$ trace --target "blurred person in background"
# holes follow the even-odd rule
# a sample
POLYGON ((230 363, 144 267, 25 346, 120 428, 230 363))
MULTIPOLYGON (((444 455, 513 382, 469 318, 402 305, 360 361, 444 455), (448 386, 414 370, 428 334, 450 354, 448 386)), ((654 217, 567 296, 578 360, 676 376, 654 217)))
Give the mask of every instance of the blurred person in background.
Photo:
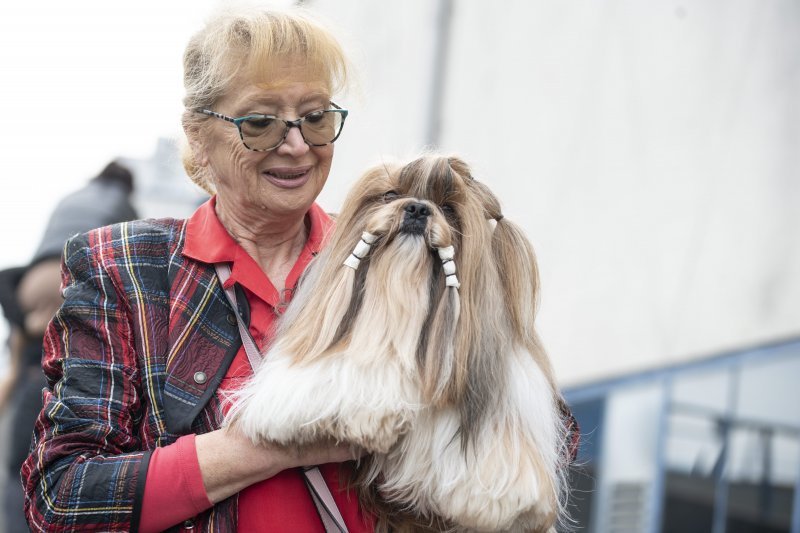
POLYGON ((308 487, 333 499, 350 532, 372 531, 371 518, 361 511, 356 493, 346 485, 355 453, 349 446, 323 442, 296 450, 252 443, 234 429, 221 429, 227 397, 253 373, 241 336, 252 337, 259 351, 269 342, 274 320, 287 303, 302 272, 320 248, 333 222, 315 202, 329 175, 336 142, 348 113, 333 102, 334 93, 346 84, 349 63, 333 34, 302 10, 267 11, 251 6, 217 13, 189 42, 184 55, 185 112, 182 120, 189 144, 183 162, 191 178, 213 196, 187 220, 161 219, 115 225, 76 236, 65 245, 64 302, 45 334, 43 366, 48 386, 34 436, 33 450, 21 470, 26 484, 26 514, 32 530, 160 531, 172 527, 206 531, 270 531, 323 532, 331 528, 308 487), (318 465, 323 485, 314 485, 303 467, 318 465), (230 305, 222 286, 234 290, 238 304, 230 305))
POLYGON ((0 409, 5 417, 5 431, 2 436, 3 462, 5 469, 2 510, 7 533, 28 532, 23 511, 23 492, 19 480, 20 467, 28 454, 35 420, 42 406, 42 389, 47 385, 41 369, 43 335, 48 324, 63 301, 60 290, 61 278, 60 262, 66 240, 73 235, 101 226, 134 219, 138 216, 130 201, 130 196, 133 190, 133 176, 127 168, 116 162, 111 162, 85 186, 63 198, 50 216, 44 235, 29 265, 0 271, 0 302, 10 330, 8 342, 10 358, 8 370, 0 387, 0 409))

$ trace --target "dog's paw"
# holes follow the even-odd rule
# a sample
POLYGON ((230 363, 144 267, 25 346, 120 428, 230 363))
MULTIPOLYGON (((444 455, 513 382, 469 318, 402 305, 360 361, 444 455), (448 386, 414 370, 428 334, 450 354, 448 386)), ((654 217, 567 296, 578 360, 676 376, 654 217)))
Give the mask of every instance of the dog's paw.
POLYGON ((533 441, 521 438, 515 427, 502 424, 489 426, 465 447, 457 436, 460 425, 459 414, 453 410, 432 411, 424 410, 418 417, 413 428, 379 465, 382 480, 378 488, 386 499, 398 505, 412 508, 440 517, 466 531, 546 531, 553 526, 559 513, 557 474, 542 457, 541 451, 533 441))
POLYGON ((466 473, 462 481, 453 485, 451 490, 438 492, 436 506, 443 515, 466 529, 480 531, 547 531, 556 521, 558 505, 555 491, 551 480, 535 463, 523 461, 512 470, 507 462, 485 458, 480 464, 473 464, 471 472, 466 473))
POLYGON ((473 491, 466 487, 458 487, 445 498, 438 502, 438 510, 442 515, 466 530, 477 531, 523 531, 546 532, 553 526, 556 516, 556 500, 546 495, 538 496, 535 491, 532 493, 513 490, 499 497, 477 487, 473 491))
POLYGON ((270 353, 269 358, 251 382, 245 387, 235 400, 230 421, 254 442, 269 441, 284 445, 306 444, 325 439, 353 444, 371 453, 386 453, 402 434, 410 429, 418 409, 416 389, 396 378, 397 373, 377 377, 368 375, 367 371, 344 363, 342 359, 307 365, 291 365, 290 358, 270 353))
POLYGON ((288 358, 275 355, 263 364, 264 365, 244 388, 233 397, 231 409, 226 420, 227 424, 233 425, 253 442, 273 442, 284 446, 308 444, 326 435, 326 426, 330 427, 330 421, 326 424, 326 410, 329 406, 325 394, 318 391, 320 384, 315 378, 315 374, 305 367, 292 366, 288 358))
POLYGON ((412 425, 417 409, 413 406, 394 405, 383 408, 372 406, 363 406, 341 416, 335 425, 335 437, 339 440, 352 443, 371 453, 387 453, 402 435, 408 432, 412 425))

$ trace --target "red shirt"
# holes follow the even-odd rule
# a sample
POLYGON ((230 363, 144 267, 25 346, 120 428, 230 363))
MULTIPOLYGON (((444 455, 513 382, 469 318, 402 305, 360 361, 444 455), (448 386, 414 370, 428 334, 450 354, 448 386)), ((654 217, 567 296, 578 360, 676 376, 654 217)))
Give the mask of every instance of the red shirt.
MULTIPOLYGON (((215 214, 215 197, 199 207, 188 221, 183 255, 204 263, 231 262, 231 276, 224 287, 237 283, 243 288, 250 307, 249 331, 262 351, 269 342, 276 309, 286 304, 291 297, 291 290, 279 292, 254 260, 229 234, 215 214)), ((194 435, 186 435, 171 445, 157 449, 153 452, 147 472, 140 528, 143 533, 160 531, 211 507, 203 485, 194 443, 194 435)), ((251 532, 256 531, 310 533, 324 533, 324 529, 299 470, 290 469, 239 492, 238 530, 251 532)), ((345 489, 346 475, 340 484, 339 473, 351 465, 327 464, 320 468, 350 532, 373 531, 371 519, 362 515, 355 491, 345 489)), ((332 230, 333 222, 315 203, 305 217, 310 231, 307 241, 283 286, 293 288, 314 255, 319 252, 328 233, 332 230)), ((253 372, 243 346, 236 355, 216 394, 238 389, 253 372)))

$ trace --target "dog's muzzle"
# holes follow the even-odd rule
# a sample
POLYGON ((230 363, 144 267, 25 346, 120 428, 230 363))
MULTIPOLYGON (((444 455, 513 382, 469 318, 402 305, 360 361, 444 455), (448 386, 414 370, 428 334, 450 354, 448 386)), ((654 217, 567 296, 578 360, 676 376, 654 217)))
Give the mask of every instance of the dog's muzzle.
POLYGON ((427 220, 431 213, 431 209, 423 203, 417 202, 412 202, 404 207, 404 214, 403 221, 400 227, 400 232, 419 235, 424 234, 427 224, 427 220))

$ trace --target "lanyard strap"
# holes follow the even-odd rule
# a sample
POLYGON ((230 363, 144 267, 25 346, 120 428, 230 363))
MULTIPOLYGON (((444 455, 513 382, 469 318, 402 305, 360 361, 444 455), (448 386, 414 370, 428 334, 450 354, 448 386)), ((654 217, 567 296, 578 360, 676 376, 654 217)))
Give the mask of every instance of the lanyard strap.
POLYGON ((302 468, 306 485, 310 492, 318 513, 327 533, 348 533, 347 527, 332 495, 318 467, 316 466, 302 468))
MULTIPOLYGON (((348 533, 347 527, 328 487, 318 467, 312 466, 302 468, 304 479, 318 513, 327 533, 348 533)), ((255 370, 261 361, 261 356, 253 338, 239 313, 234 286, 227 288, 223 286, 230 277, 231 271, 228 263, 216 263, 215 268, 217 276, 236 317, 239 331, 243 345, 252 369, 255 370)))
POLYGON ((225 282, 229 279, 231 272, 230 268, 227 263, 215 263, 215 269, 221 285, 229 302, 233 308, 234 313, 236 317, 239 331, 245 351, 253 371, 256 369, 261 361, 261 357, 258 349, 247 327, 244 323, 239 312, 236 297, 234 285, 232 285, 228 288, 224 287, 225 282))

